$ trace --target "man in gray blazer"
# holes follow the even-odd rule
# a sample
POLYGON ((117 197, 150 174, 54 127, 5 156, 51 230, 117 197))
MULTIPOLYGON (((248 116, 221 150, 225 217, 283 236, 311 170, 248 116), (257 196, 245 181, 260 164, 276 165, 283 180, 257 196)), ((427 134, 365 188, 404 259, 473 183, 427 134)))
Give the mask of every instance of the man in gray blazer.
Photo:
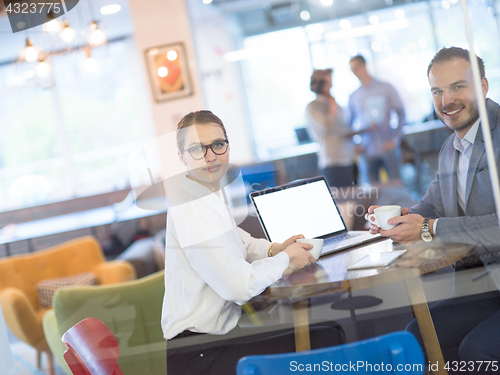
MULTIPOLYGON (((443 123, 455 132, 445 142, 440 152, 438 172, 422 200, 410 209, 404 208, 401 216, 389 220, 389 224, 396 224, 395 228, 385 231, 371 224, 371 233, 379 233, 398 242, 431 241, 435 238, 444 242, 462 243, 476 246, 475 250, 481 259, 496 287, 500 289, 500 260, 499 256, 500 234, 483 138, 468 51, 457 47, 442 48, 434 57, 427 70, 436 114, 443 123)), ((431 312, 445 360, 450 361, 500 360, 500 293, 495 291, 478 295, 445 300, 433 307, 431 312)), ((490 99, 486 99, 488 117, 492 135, 496 163, 500 165, 500 106, 490 99)), ((485 76, 483 60, 478 57, 484 98, 488 90, 488 82, 485 76)), ((420 338, 416 321, 407 326, 410 331, 420 338)), ((368 212, 374 212, 371 206, 368 212)))

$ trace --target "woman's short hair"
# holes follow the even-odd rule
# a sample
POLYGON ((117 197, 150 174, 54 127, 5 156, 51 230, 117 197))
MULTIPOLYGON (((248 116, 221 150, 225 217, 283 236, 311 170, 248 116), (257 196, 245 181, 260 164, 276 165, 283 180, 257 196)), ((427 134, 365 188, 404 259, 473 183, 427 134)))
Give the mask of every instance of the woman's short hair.
POLYGON ((313 72, 311 76, 311 81, 312 81, 317 78, 327 76, 331 76, 333 73, 333 69, 329 68, 330 69, 326 69, 320 70, 322 69, 317 69, 313 70, 313 72))
POLYGON ((227 140, 227 133, 224 125, 220 118, 208 110, 201 110, 199 111, 191 112, 184 116, 180 121, 177 126, 177 145, 179 151, 183 150, 185 139, 186 131, 189 126, 200 124, 212 124, 219 125, 222 129, 224 133, 224 136, 227 140))
POLYGON ((320 70, 322 69, 317 69, 313 71, 313 72, 310 79, 310 89, 315 93, 320 93, 322 90, 321 86, 324 84, 324 77, 331 77, 333 72, 333 69, 328 69, 320 70))

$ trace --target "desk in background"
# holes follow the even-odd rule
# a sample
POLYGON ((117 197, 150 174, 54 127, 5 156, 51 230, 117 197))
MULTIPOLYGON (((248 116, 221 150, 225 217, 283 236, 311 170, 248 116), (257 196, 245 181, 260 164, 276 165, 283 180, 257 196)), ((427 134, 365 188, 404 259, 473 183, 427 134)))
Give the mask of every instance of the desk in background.
MULTIPOLYGON (((247 193, 253 191, 284 184, 295 180, 317 176, 319 172, 317 166, 317 153, 320 147, 316 142, 311 142, 274 150, 259 155, 259 162, 240 165, 244 180, 248 185, 247 193)), ((420 196, 424 194, 437 169, 438 154, 445 140, 452 132, 439 120, 410 124, 403 127, 404 154, 406 159, 414 164, 416 173, 413 190, 420 196)))

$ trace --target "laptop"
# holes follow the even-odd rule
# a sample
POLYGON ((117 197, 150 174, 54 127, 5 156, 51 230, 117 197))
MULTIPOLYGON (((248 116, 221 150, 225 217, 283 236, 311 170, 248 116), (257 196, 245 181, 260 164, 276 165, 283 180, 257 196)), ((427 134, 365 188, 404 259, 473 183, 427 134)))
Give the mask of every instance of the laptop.
POLYGON ((307 128, 304 127, 294 128, 296 135, 296 136, 299 142, 299 144, 311 143, 313 141, 312 140, 309 133, 307 128))
POLYGON ((267 238, 271 242, 280 243, 294 235, 302 234, 307 238, 320 238, 325 240, 321 256, 335 252, 374 240, 380 237, 379 233, 374 236, 367 231, 349 231, 333 197, 327 182, 323 176, 301 180, 288 184, 251 193, 250 197, 257 213, 259 220, 267 238))

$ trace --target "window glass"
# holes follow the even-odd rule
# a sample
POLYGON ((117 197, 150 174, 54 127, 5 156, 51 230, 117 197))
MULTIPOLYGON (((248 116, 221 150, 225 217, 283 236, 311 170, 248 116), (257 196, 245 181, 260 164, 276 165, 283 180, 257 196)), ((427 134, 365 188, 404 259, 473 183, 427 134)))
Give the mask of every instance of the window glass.
POLYGON ((63 161, 57 133, 53 103, 50 90, 44 90, 35 85, 27 83, 24 76, 29 77, 31 71, 23 72, 14 65, 8 65, 0 67, 1 84, 0 89, 0 131, 2 135, 0 142, 0 209, 7 209, 27 205, 34 205, 42 203, 50 196, 63 197, 69 193, 63 188, 64 184, 63 161))
MULTIPOLYGON (((500 98, 500 40, 494 35, 498 35, 498 22, 495 17, 496 11, 492 6, 490 1, 473 1, 468 4, 468 10, 471 28, 474 39, 474 47, 476 54, 484 60, 485 64, 486 76, 489 82, 489 89, 488 96, 497 102, 500 98)), ((461 6, 460 2, 453 4, 450 2, 432 1, 431 3, 436 32, 436 37, 440 46, 458 46, 464 48, 469 48, 461 6)))
POLYGON ((131 71, 127 56, 127 42, 110 44, 104 49, 96 50, 94 65, 90 67, 85 65, 85 53, 67 55, 54 58, 54 68, 58 93, 70 151, 74 164, 78 193, 84 195, 124 188, 128 184, 127 155, 139 139, 144 139, 144 133, 135 96, 134 81, 130 79, 131 71))
POLYGON ((432 22, 429 13, 429 7, 427 3, 420 3, 409 6, 392 8, 367 14, 369 23, 380 31, 367 36, 370 46, 370 51, 373 62, 372 66, 375 76, 381 80, 391 83, 396 89, 403 102, 406 114, 406 123, 410 124, 422 121, 433 111, 426 74, 426 69, 436 50, 433 34, 432 22))
POLYGON ((308 102, 312 100, 313 95, 309 90, 309 78, 312 70, 308 42, 303 28, 293 28, 285 30, 249 37, 244 40, 244 47, 250 52, 250 57, 244 64, 247 95, 259 156, 264 156, 269 151, 297 144, 294 128, 303 126, 305 122, 304 110, 308 102))
POLYGON ((304 113, 305 107, 314 97, 309 88, 309 79, 312 69, 334 68, 332 93, 340 105, 345 107, 351 93, 359 87, 359 80, 350 72, 349 59, 358 53, 367 58, 369 71, 378 79, 391 83, 397 90, 404 104, 407 124, 422 122, 433 110, 426 77, 426 67, 437 49, 429 3, 423 2, 402 7, 391 7, 346 18, 332 20, 291 29, 282 30, 245 38, 245 48, 255 52, 244 63, 246 86, 253 126, 259 150, 259 156, 265 157, 270 150, 296 145, 294 128, 306 125, 304 113))
POLYGON ((2 133, 0 156, 0 210, 6 210, 127 188, 128 184, 127 158, 129 153, 143 140, 147 138, 151 124, 142 122, 140 99, 134 76, 134 61, 130 57, 133 40, 117 41, 92 50, 92 60, 88 60, 85 51, 52 56, 51 61, 55 86, 43 88, 37 84, 32 68, 25 63, 0 66, 0 126, 2 133))

